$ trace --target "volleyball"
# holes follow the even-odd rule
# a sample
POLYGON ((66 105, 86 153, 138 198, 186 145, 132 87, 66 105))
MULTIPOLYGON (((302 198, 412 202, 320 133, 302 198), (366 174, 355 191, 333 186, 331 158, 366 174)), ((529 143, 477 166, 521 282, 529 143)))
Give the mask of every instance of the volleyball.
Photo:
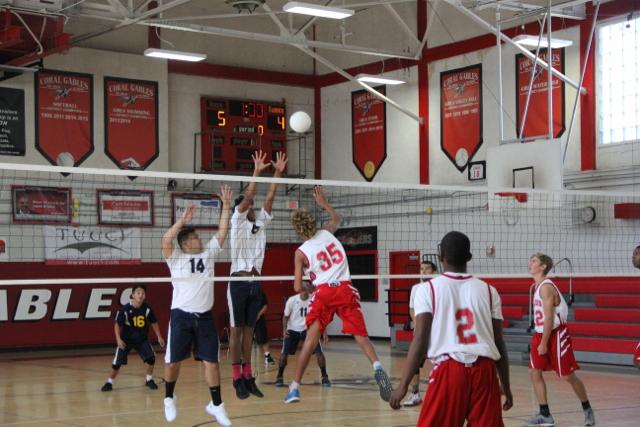
POLYGON ((58 154, 56 161, 58 166, 66 167, 70 167, 75 166, 75 160, 72 154, 68 152, 62 152, 58 154))
POLYGON ((310 129, 311 125, 311 118, 306 112, 302 111, 297 111, 291 115, 289 120, 290 126, 294 131, 298 133, 302 133, 306 132, 310 129))

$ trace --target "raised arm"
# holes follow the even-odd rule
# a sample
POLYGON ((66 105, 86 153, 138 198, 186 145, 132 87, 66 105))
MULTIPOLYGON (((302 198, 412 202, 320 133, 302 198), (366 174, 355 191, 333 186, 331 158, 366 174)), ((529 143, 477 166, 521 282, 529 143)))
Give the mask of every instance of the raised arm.
POLYGON ((185 210, 182 215, 180 219, 178 219, 174 225, 168 229, 165 233, 162 238, 162 251, 163 257, 167 259, 171 257, 174 249, 174 241, 181 228, 190 222, 196 209, 196 205, 189 205, 185 210))
POLYGON ((328 223, 324 224, 322 228, 334 234, 339 227, 342 220, 341 216, 337 213, 329 203, 327 199, 326 194, 324 190, 321 186, 316 186, 314 189, 314 197, 317 204, 321 207, 328 213, 330 218, 328 223))
POLYGON ((231 207, 232 191, 228 185, 222 185, 221 190, 219 195, 222 201, 222 207, 219 226, 216 234, 216 238, 221 248, 228 234, 229 228, 230 213, 231 207))
MULTIPOLYGON (((274 168, 274 178, 278 178, 282 176, 285 168, 288 161, 286 154, 281 152, 277 152, 276 157, 276 161, 271 163, 274 168)), ((275 197, 277 187, 277 183, 271 183, 268 190, 263 207, 268 214, 271 214, 273 202, 275 197)))
MULTIPOLYGON (((249 183, 248 187, 243 191, 244 198, 241 203, 237 206, 239 212, 242 213, 248 210, 255 196, 257 185, 255 181, 249 183)), ((271 163, 265 163, 267 155, 267 153, 260 150, 255 152, 252 156, 253 161, 254 165, 253 177, 258 177, 261 173, 263 171, 271 165, 271 163)))

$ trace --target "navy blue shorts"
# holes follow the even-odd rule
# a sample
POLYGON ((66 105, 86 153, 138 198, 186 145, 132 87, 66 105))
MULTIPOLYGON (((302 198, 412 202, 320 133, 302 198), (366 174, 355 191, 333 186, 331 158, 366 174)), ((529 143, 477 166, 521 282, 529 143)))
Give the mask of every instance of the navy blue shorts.
MULTIPOLYGON (((296 352, 301 341, 303 342, 306 338, 306 330, 301 332, 294 331, 292 330, 288 330, 288 337, 284 339, 283 345, 282 354, 289 355, 294 355, 296 352)), ((314 354, 318 354, 322 353, 322 348, 320 342, 319 342, 314 351, 314 354)))
POLYGON ((170 323, 165 358, 165 363, 175 363, 186 359, 190 357, 192 352, 195 360, 201 360, 214 363, 219 362, 219 341, 213 318, 211 312, 201 313, 190 313, 177 309, 171 309, 170 323))
POLYGON ((257 316, 262 306, 262 296, 260 282, 254 281, 236 281, 228 283, 227 297, 230 316, 230 327, 247 327, 254 328, 256 324, 257 316))
POLYGON ((125 349, 117 348, 112 364, 116 366, 127 365, 128 359, 128 354, 132 349, 136 351, 143 361, 146 363, 155 357, 154 351, 149 341, 145 341, 137 343, 131 343, 125 341, 126 346, 125 349))

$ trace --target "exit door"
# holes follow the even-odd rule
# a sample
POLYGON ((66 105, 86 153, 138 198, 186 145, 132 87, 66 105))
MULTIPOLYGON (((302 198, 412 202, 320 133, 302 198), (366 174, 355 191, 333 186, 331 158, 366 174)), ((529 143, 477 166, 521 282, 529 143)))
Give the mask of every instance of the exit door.
MULTIPOLYGON (((394 324, 403 324, 409 320, 409 300, 410 290, 412 286, 420 281, 418 277, 409 279, 390 279, 390 286, 388 303, 389 321, 390 327, 394 324)), ((410 274, 415 275, 419 275, 420 269, 420 251, 400 251, 398 252, 390 252, 390 274, 395 275, 405 275, 410 274)))

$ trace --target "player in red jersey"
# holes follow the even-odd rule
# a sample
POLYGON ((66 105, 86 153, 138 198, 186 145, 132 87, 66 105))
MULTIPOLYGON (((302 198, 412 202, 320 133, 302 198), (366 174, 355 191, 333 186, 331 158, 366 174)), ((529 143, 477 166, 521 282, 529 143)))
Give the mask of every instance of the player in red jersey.
POLYGON ((579 368, 574 356, 570 336, 566 325, 568 313, 568 307, 559 290, 553 282, 546 277, 553 266, 553 260, 548 256, 542 253, 537 253, 530 258, 528 268, 536 284, 534 296, 534 314, 535 332, 532 337, 530 349, 530 374, 536 396, 540 406, 540 411, 527 421, 523 426, 554 426, 554 420, 550 412, 547 400, 546 385, 543 378, 542 372, 546 370, 554 370, 558 376, 570 383, 575 393, 581 401, 584 414, 584 426, 595 426, 595 419, 593 411, 590 405, 584 385, 574 372, 579 368))
POLYGON ((343 323, 343 333, 353 335, 359 346, 373 365, 375 378, 379 388, 381 398, 388 402, 392 389, 390 381, 379 360, 374 347, 369 339, 363 315, 360 306, 360 298, 357 289, 352 286, 348 264, 344 248, 338 239, 333 235, 342 220, 327 200, 324 190, 318 186, 314 188, 314 197, 318 205, 329 214, 330 220, 323 228, 318 229, 315 217, 306 209, 298 209, 291 218, 295 231, 306 240, 295 252, 295 273, 294 288, 296 292, 301 292, 303 273, 307 272, 316 288, 313 294, 305 321, 307 329, 307 335, 297 363, 294 379, 285 398, 286 403, 296 402, 300 400, 299 385, 305 370, 322 334, 337 312, 343 323))
POLYGON ((511 409, 513 397, 510 388, 507 351, 502 335, 502 318, 500 297, 495 289, 486 283, 467 274, 467 263, 471 260, 470 241, 463 233, 453 231, 446 234, 440 244, 440 258, 444 273, 430 280, 416 291, 414 306, 415 313, 414 334, 399 385, 393 393, 389 403, 393 409, 398 409, 428 345, 428 356, 434 363, 429 380, 429 384, 417 425, 421 427, 462 427, 467 420, 469 426, 503 427, 502 410, 511 409), (501 406, 501 389, 505 396, 505 403, 501 406))

